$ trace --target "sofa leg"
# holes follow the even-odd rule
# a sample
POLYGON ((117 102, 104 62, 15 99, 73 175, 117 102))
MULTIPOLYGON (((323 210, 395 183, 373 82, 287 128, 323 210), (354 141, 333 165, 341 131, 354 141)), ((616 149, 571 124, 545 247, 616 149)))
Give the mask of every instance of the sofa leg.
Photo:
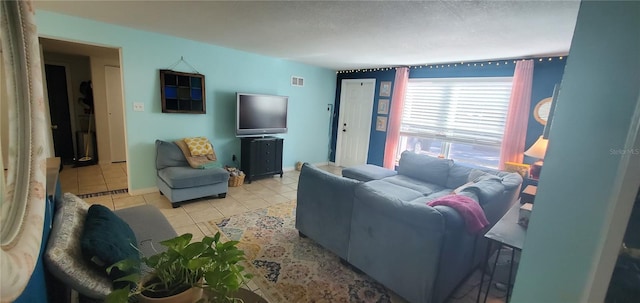
POLYGON ((222 193, 218 194, 218 197, 221 198, 225 198, 227 193, 222 193))
POLYGON ((179 203, 171 203, 171 204, 173 208, 177 208, 181 206, 180 205, 179 203))
POLYGON ((306 235, 299 231, 298 234, 299 232, 299 237, 304 238, 308 238, 306 235))
POLYGON ((164 196, 164 193, 161 191, 159 191, 160 195, 164 196))

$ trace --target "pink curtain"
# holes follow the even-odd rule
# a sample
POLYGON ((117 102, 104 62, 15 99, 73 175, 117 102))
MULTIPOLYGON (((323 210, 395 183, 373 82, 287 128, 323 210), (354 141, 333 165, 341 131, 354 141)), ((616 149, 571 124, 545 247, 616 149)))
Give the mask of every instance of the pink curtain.
POLYGON ((501 148, 499 168, 503 170, 505 162, 513 162, 522 163, 523 159, 523 153, 525 149, 525 143, 527 127, 529 116, 534 63, 532 59, 517 61, 514 73, 512 89, 503 139, 501 148))
POLYGON ((409 77, 409 68, 406 67, 396 68, 396 72, 391 103, 387 132, 384 155, 384 167, 390 169, 395 169, 397 147, 400 135, 400 127, 404 104, 405 93, 409 77))

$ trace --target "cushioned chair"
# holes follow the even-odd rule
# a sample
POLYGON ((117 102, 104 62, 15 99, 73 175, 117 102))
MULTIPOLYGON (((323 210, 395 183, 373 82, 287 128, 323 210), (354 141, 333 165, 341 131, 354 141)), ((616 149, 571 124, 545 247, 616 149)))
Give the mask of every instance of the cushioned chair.
POLYGON ((160 140, 156 140, 156 168, 157 170, 156 183, 161 193, 165 195, 171 201, 173 208, 178 207, 180 202, 193 199, 216 195, 221 198, 225 197, 228 190, 228 185, 229 173, 222 168, 195 169, 190 166, 185 157, 181 149, 173 142, 168 142, 160 140))

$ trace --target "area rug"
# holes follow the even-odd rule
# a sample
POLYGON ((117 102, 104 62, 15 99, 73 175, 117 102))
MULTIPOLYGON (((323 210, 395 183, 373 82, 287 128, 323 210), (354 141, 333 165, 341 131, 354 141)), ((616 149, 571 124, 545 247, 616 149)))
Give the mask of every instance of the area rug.
POLYGON ((247 257, 247 269, 255 276, 253 280, 264 294, 271 299, 271 303, 288 302, 361 302, 381 303, 402 301, 383 286, 365 275, 356 272, 341 263, 337 256, 308 239, 299 237, 298 232, 295 228, 295 200, 227 218, 211 221, 207 223, 212 229, 220 230, 227 239, 240 241, 239 247, 244 250, 247 257))

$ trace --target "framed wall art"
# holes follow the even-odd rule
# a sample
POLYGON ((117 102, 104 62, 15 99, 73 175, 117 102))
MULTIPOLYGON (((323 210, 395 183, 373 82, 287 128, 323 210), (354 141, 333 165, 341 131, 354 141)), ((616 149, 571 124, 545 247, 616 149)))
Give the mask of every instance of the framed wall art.
POLYGON ((382 81, 380 84, 380 91, 379 95, 385 97, 390 97, 391 87, 391 81, 382 81))
POLYGON ((385 132, 387 127, 387 123, 388 117, 378 116, 376 120, 376 130, 379 131, 385 132))
POLYGON ((389 99, 379 99, 378 104, 378 109, 377 113, 380 114, 385 114, 385 115, 389 113, 389 99))

